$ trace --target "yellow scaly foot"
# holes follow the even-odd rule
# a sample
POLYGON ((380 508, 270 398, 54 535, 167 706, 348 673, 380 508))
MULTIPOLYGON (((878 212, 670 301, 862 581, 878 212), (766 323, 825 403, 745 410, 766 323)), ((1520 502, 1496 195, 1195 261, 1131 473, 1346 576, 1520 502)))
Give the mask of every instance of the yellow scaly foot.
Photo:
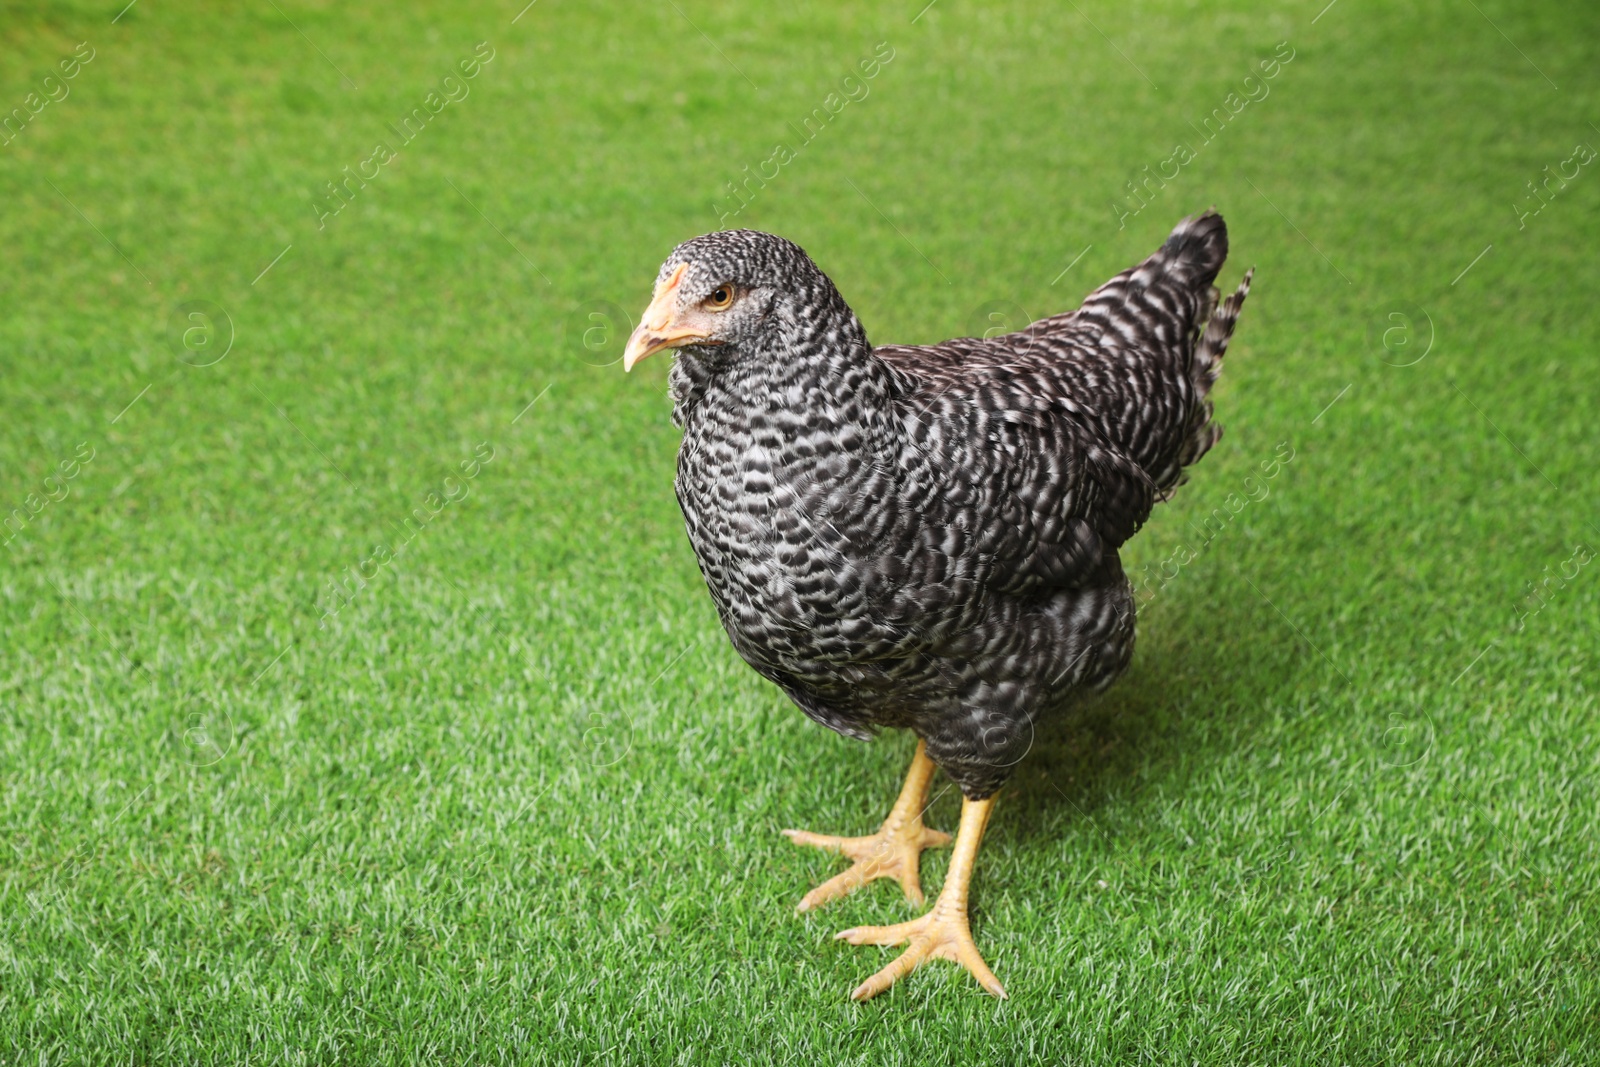
POLYGON ((855 927, 835 935, 855 945, 908 945, 906 951, 854 990, 851 999, 861 1002, 881 993, 929 959, 940 958, 953 960, 968 969, 989 993, 1005 999, 1005 991, 979 953, 972 938, 967 917, 967 897, 975 859, 994 801, 992 797, 980 801, 964 800, 960 826, 946 881, 933 907, 920 918, 895 925, 855 927))
POLYGON ((814 888, 798 904, 797 911, 804 912, 844 896, 877 878, 894 878, 899 881, 908 900, 916 904, 923 904, 919 865, 922 850, 946 845, 952 840, 948 833, 927 828, 921 820, 929 785, 935 766, 926 754, 924 744, 920 739, 902 791, 878 833, 861 837, 832 836, 791 829, 782 832, 797 844, 839 851, 854 862, 849 869, 814 888))

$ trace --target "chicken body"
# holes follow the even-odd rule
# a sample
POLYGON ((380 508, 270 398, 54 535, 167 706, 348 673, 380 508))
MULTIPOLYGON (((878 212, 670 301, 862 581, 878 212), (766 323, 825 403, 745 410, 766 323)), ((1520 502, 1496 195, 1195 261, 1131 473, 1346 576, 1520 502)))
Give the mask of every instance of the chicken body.
MULTIPOLYGON (((723 623, 738 653, 820 723, 856 738, 882 727, 908 727, 926 742, 928 755, 974 800, 992 794, 1031 747, 1036 721, 1069 705, 1075 694, 1108 686, 1131 661, 1135 602, 1117 552, 1217 436, 1206 397, 1249 281, 1200 335, 1217 298, 1211 285, 1227 253, 1222 217, 1209 213, 1181 224, 1158 253, 1097 289, 1078 311, 1042 320, 1020 334, 871 349, 857 318, 808 258, 787 268, 804 314, 772 314, 772 352, 734 354, 724 346, 682 349, 671 376, 675 419, 684 430, 676 487, 692 546, 723 623)), ((699 259, 696 243, 747 239, 737 232, 688 241, 669 262, 699 259)), ((772 248, 779 259, 804 255, 784 242, 772 248)))

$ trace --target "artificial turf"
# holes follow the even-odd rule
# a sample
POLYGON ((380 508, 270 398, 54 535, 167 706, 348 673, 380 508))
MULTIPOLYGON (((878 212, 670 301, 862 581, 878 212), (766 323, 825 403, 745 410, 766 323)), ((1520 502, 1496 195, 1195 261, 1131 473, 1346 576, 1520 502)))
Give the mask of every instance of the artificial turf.
MULTIPOLYGON (((1599 15, 1586 5, 1266 3, 735 5, 198 3, 4 5, 0 114, 23 107, 1 146, 0 533, 0 1060, 9 1063, 827 1062, 1580 1063, 1600 1048, 1596 665, 1600 536, 1595 438, 1600 173, 1579 148, 1600 145, 1599 15), (780 827, 867 833, 892 801, 912 741, 899 735, 865 746, 824 732, 737 660, 719 629, 676 514, 664 357, 625 377, 613 360, 669 248, 726 220, 793 237, 834 277, 876 341, 927 341, 1066 308, 1208 204, 1227 215, 1234 245, 1223 283, 1259 268, 1216 400, 1227 435, 1124 553, 1145 600, 1135 666, 1117 689, 1042 733, 992 822, 974 890, 975 937, 1012 999, 991 1000, 958 968, 935 964, 866 1006, 845 994, 891 954, 832 943, 834 930, 914 914, 889 882, 802 918, 792 904, 840 863, 781 839, 780 827)), ((937 779, 931 824, 953 829, 958 798, 937 779)), ((929 853, 924 884, 941 884, 945 853, 929 853)))

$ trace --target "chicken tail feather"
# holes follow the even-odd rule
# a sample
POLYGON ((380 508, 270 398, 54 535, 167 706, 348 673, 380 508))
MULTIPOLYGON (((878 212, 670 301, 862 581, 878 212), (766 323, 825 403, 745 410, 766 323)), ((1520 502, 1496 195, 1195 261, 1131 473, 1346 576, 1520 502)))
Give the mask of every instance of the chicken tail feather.
MULTIPOLYGON (((1245 300, 1249 292, 1254 270, 1253 266, 1245 274, 1238 288, 1224 301, 1218 304, 1219 291, 1213 288, 1210 297, 1211 310, 1194 350, 1190 371, 1196 398, 1179 458, 1179 469, 1185 468, 1199 460, 1222 436, 1222 426, 1213 421, 1213 404, 1209 394, 1222 369, 1222 362, 1245 300)), ((1162 494, 1162 499, 1169 498, 1178 486, 1174 484, 1162 494)))

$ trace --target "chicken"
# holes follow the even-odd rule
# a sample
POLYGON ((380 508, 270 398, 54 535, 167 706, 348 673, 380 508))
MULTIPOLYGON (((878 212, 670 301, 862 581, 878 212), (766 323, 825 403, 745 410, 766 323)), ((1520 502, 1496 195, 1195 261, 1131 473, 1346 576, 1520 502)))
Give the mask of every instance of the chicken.
POLYGON ((1226 224, 1214 211, 1183 220, 1155 254, 1094 290, 1080 308, 1001 337, 875 348, 836 287, 798 246, 778 236, 743 229, 699 236, 676 247, 660 270, 654 297, 624 350, 625 370, 663 348, 678 352, 669 376, 674 421, 683 431, 675 489, 699 566, 734 649, 814 720, 847 736, 866 739, 880 728, 910 729, 920 740, 902 793, 877 834, 853 839, 786 830, 795 843, 842 851, 854 864, 800 901, 809 910, 882 876, 897 878, 910 900, 920 904, 919 854, 951 840, 921 821, 932 772, 939 767, 962 789, 963 805, 949 873, 932 909, 910 923, 847 930, 837 936, 854 944, 909 945, 902 955, 854 990, 854 999, 873 997, 931 957, 956 959, 997 997, 1006 993, 975 948, 967 917, 967 888, 996 793, 1032 744, 1036 723, 1117 679, 1133 655, 1135 601, 1117 552, 1220 436, 1208 397, 1252 278, 1219 306, 1214 281, 1227 255, 1226 224))

